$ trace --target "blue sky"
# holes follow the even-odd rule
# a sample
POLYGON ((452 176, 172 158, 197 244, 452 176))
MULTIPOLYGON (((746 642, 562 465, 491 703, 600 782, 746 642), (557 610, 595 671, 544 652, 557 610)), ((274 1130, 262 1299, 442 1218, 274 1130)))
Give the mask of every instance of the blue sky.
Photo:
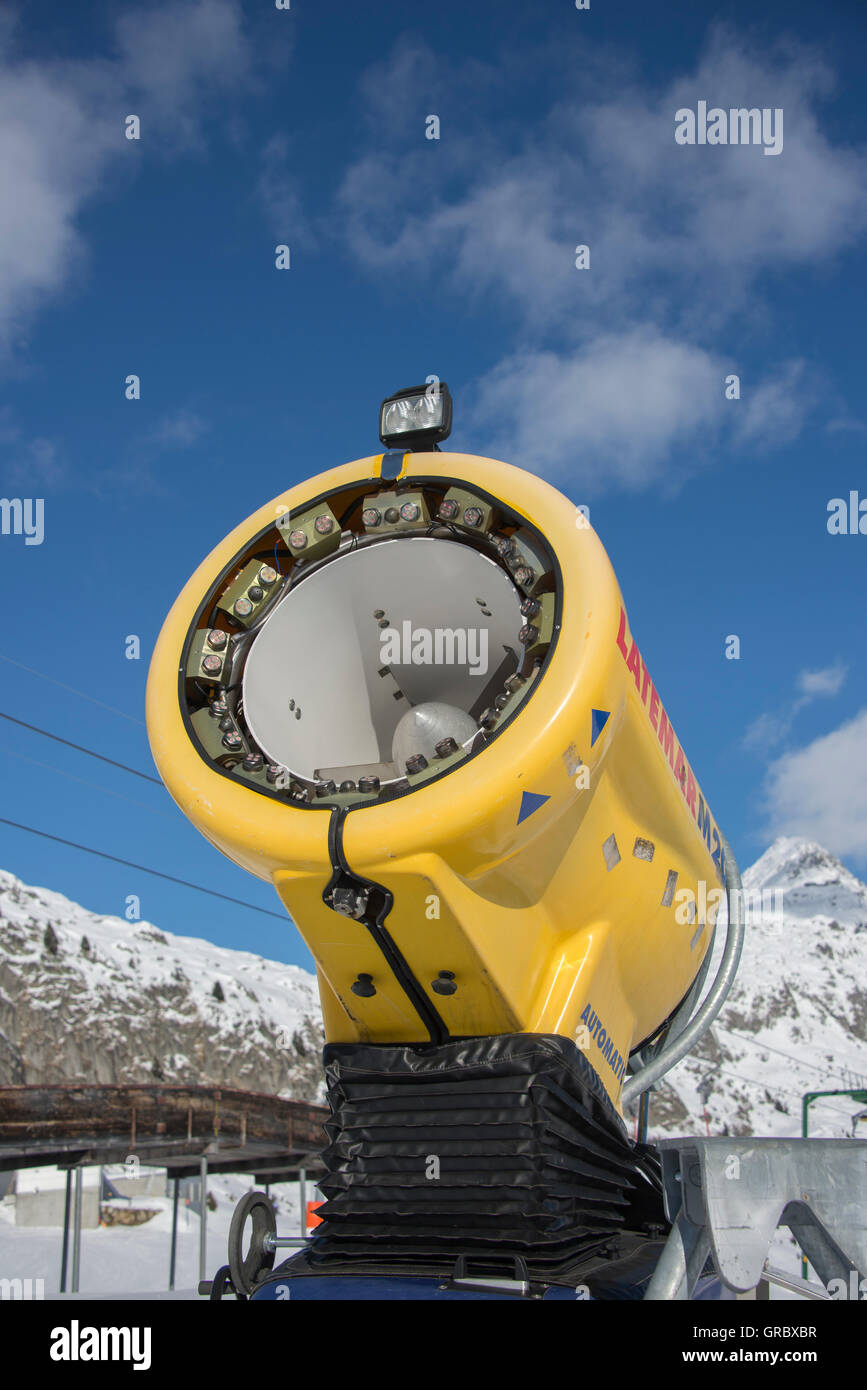
MULTIPOLYGON (((859 3, 799 4, 648 4, 443 2, 409 22, 406 4, 293 3, 288 11, 235 0, 173 0, 168 5, 12 6, 0 24, 0 496, 45 499, 44 543, 1 535, 0 710, 153 774, 142 718, 148 658, 166 612, 194 566, 237 521, 293 482, 377 449, 376 410, 383 395, 437 373, 455 395, 454 449, 496 455, 541 473, 590 512, 620 578, 632 628, 716 816, 745 866, 780 832, 816 837, 862 875, 867 865, 867 710, 863 614, 867 536, 828 534, 828 500, 866 490, 864 364, 867 111, 863 102, 867 17, 859 3), (698 105, 783 109, 784 150, 675 144, 675 111, 698 105), (291 270, 274 269, 276 244, 291 246, 291 270), (127 374, 141 376, 141 400, 124 399, 127 374), (123 137, 128 114, 141 117, 141 140, 123 137), (740 376, 740 400, 725 400, 726 374, 740 376), (141 638, 141 660, 124 658, 128 634, 141 638), (578 244, 590 245, 590 269, 575 269, 578 244), (740 637, 740 660, 724 658, 728 635, 740 637), (424 138, 429 114, 440 117, 440 140, 424 138)), ((158 788, 0 720, 1 815, 279 912, 273 893, 213 852, 158 788)), ((280 923, 0 825, 0 865, 101 912, 122 914, 127 894, 140 896, 142 916, 165 927, 309 965, 295 933, 280 923)))

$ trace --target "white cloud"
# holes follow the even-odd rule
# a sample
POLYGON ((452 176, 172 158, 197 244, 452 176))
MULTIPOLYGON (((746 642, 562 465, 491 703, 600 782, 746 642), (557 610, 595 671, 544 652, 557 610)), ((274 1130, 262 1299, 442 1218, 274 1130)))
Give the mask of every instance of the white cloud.
POLYGON ((20 429, 5 425, 0 434, 0 461, 3 467, 4 489, 7 495, 14 492, 33 497, 44 496, 46 492, 62 487, 68 482, 69 472, 66 464, 55 441, 43 436, 25 437, 20 429))
POLYGON ((776 713, 768 712, 759 715, 748 727, 742 739, 742 745, 748 749, 768 749, 779 743, 789 734, 799 713, 819 697, 834 697, 842 689, 848 670, 844 664, 838 663, 832 666, 815 670, 804 670, 799 673, 796 682, 798 697, 776 713))
POLYGON ((759 383, 743 380, 741 400, 735 406, 733 437, 737 444, 754 450, 779 447, 792 441, 799 435, 807 415, 816 403, 819 388, 802 359, 779 364, 759 383))
POLYGON ((624 334, 607 335, 569 355, 542 351, 515 354, 481 379, 468 423, 491 439, 493 451, 535 472, 568 471, 570 484, 591 497, 613 482, 629 488, 645 486, 663 473, 672 449, 717 431, 725 408, 722 364, 704 350, 664 337, 651 327, 641 327, 624 334))
POLYGON ((849 856, 862 863, 867 859, 867 708, 845 724, 801 749, 789 752, 772 764, 768 771, 765 803, 768 835, 797 835, 816 840, 840 856, 849 856))
MULTIPOLYGON (((461 311, 511 312, 522 344, 481 380, 477 422, 504 420, 493 432, 491 448, 510 431, 509 455, 532 459, 531 467, 563 473, 583 447, 604 451, 611 480, 629 486, 662 478, 676 449, 718 437, 745 451, 776 447, 796 439, 819 394, 813 369, 800 360, 773 363, 759 381, 742 376, 741 398, 721 417, 719 371, 731 371, 725 331, 736 325, 732 342, 769 330, 772 315, 763 289, 774 273, 817 264, 855 243, 867 230, 867 159, 864 152, 832 141, 820 126, 820 105, 834 89, 831 71, 809 51, 792 42, 767 50, 750 49, 734 32, 716 27, 695 70, 655 90, 632 79, 610 54, 590 49, 592 73, 543 119, 523 128, 498 99, 495 118, 473 106, 476 86, 497 99, 514 79, 514 55, 505 55, 500 91, 494 65, 444 73, 425 46, 401 44, 362 83, 378 146, 348 170, 337 196, 351 250, 389 289, 404 271, 457 298, 461 311), (759 147, 683 147, 674 143, 675 111, 702 99, 723 106, 782 106, 785 114, 784 151, 770 160, 759 147), (424 142, 420 112, 434 91, 444 111, 442 142, 424 142), (575 269, 574 247, 590 245, 591 269, 575 269), (654 323, 661 360, 650 360, 647 323, 654 323)), ((526 57, 528 82, 539 55, 526 57)))
POLYGON ((290 142, 284 134, 278 132, 268 140, 260 156, 260 170, 257 182, 257 192, 267 214, 269 225, 279 242, 289 244, 292 251, 298 243, 311 247, 314 241, 310 222, 304 210, 299 191, 290 171, 290 142))
POLYGON ((70 61, 22 58, 9 16, 0 27, 0 347, 7 349, 22 340, 31 317, 45 296, 59 292, 81 268, 85 249, 76 223, 81 209, 111 173, 119 184, 130 177, 138 151, 124 138, 123 119, 130 112, 142 117, 142 142, 149 153, 165 153, 198 140, 203 106, 243 82, 249 69, 249 52, 240 31, 241 7, 237 0, 190 0, 125 13, 116 21, 117 57, 70 61))
POLYGON ((518 461, 528 470, 565 477, 591 497, 612 486, 640 489, 664 480, 674 485, 702 466, 712 447, 729 434, 753 449, 777 446, 798 433, 811 398, 800 363, 785 363, 756 384, 743 386, 743 400, 733 403, 725 400, 724 383, 732 364, 695 343, 645 324, 617 333, 601 333, 577 349, 518 352, 506 358, 476 383, 466 422, 484 441, 478 447, 518 461))
POLYGON ((146 446, 158 448, 173 447, 186 448, 197 442, 208 429, 204 420, 192 410, 182 408, 164 416, 144 438, 143 442, 146 446))
POLYGON ((242 7, 236 0, 172 0, 156 8, 134 8, 118 17, 115 24, 120 80, 133 98, 139 100, 144 136, 151 135, 155 125, 162 139, 169 138, 173 144, 199 143, 203 105, 241 88, 249 76, 253 62, 242 28, 242 7))
POLYGON ((839 663, 833 666, 813 671, 805 670, 799 674, 797 682, 798 689, 805 697, 812 698, 822 695, 835 696, 843 686, 847 672, 847 667, 839 663))
MULTIPOLYGON (((649 289, 660 311, 670 314, 687 287, 698 303, 686 315, 697 322, 710 302, 725 299, 729 315, 760 274, 796 263, 809 264, 855 242, 867 226, 867 164, 864 153, 832 144, 819 127, 818 106, 833 86, 831 72, 811 53, 792 44, 763 55, 749 50, 731 31, 716 26, 696 70, 653 93, 618 74, 608 87, 618 95, 600 101, 598 80, 560 104, 516 139, 514 124, 490 118, 483 132, 471 121, 444 131, 449 171, 465 175, 454 192, 438 172, 436 142, 426 148, 421 129, 419 95, 434 86, 433 54, 422 46, 402 44, 362 82, 370 113, 378 118, 388 152, 366 156, 349 170, 341 190, 353 248, 372 265, 426 264, 434 276, 444 267, 460 290, 485 285, 506 294, 531 316, 541 299, 548 321, 564 322, 590 304, 632 313, 649 289), (725 106, 771 105, 785 110, 784 155, 768 160, 759 147, 683 147, 674 143, 675 111, 700 99, 725 106), (573 270, 572 246, 587 242, 596 253, 590 273, 573 270)), ((479 64, 451 75, 449 104, 460 109, 478 79, 479 64)), ((512 67, 506 64, 503 81, 512 80, 512 67)))

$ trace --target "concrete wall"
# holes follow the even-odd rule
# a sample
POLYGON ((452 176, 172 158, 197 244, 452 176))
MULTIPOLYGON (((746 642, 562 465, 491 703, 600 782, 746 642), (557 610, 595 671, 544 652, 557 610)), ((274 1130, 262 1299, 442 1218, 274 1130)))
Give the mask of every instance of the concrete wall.
POLYGON ((117 1177, 108 1179, 120 1195, 126 1197, 144 1195, 165 1197, 167 1193, 167 1179, 165 1170, 156 1170, 146 1173, 142 1173, 138 1178, 117 1177))
MULTIPOLYGON (((15 1199, 15 1221, 17 1226, 63 1226, 65 1202, 65 1188, 50 1188, 43 1191, 18 1193, 15 1199)), ((85 1188, 82 1193, 82 1228, 96 1228, 99 1222, 99 1188, 94 1186, 85 1188)), ((74 1188, 70 1210, 70 1230, 72 1229, 74 1205, 74 1188)))

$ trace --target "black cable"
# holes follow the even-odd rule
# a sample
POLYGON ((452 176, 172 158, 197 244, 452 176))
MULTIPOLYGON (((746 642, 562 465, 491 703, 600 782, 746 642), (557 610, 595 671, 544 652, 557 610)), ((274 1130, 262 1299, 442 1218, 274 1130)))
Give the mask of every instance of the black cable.
POLYGON ((68 740, 0 711, 0 717, 8 721, 32 731, 115 767, 128 772, 161 787, 163 783, 158 779, 68 740))
POLYGON ((65 684, 55 678, 12 659, 0 652, 0 660, 4 661, 80 697, 85 699, 102 708, 119 715, 138 725, 144 726, 144 721, 99 700, 87 693, 65 684))
POLYGON ((359 497, 355 498, 353 502, 347 507, 341 517, 338 518, 338 523, 341 529, 344 529, 348 520, 358 505, 364 501, 364 492, 359 497))
POLYGON ((110 861, 191 889, 239 906, 279 919, 285 924, 288 920, 285 914, 274 912, 201 886, 109 854, 16 822, 0 817, 0 824, 4 824, 110 861))

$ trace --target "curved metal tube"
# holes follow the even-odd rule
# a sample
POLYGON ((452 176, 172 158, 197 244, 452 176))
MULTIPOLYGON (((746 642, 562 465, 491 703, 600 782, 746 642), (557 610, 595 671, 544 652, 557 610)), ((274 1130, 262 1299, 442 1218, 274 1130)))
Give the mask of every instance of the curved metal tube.
MULTIPOLYGON (((679 1010, 671 1028, 676 1032, 656 1056, 627 1080, 622 1091, 622 1105, 626 1105, 647 1089, 673 1066, 689 1053, 718 1014, 733 984, 743 946, 745 931, 742 883, 739 868, 727 842, 723 839, 728 920, 725 948, 714 980, 703 1003, 689 1023, 678 1027, 682 1014, 679 1010)), ((696 990, 694 984, 685 1002, 684 1012, 694 1004, 696 990)), ((703 970, 696 981, 700 989, 703 976, 703 970)), ((712 951, 712 941, 707 954, 712 951)))

